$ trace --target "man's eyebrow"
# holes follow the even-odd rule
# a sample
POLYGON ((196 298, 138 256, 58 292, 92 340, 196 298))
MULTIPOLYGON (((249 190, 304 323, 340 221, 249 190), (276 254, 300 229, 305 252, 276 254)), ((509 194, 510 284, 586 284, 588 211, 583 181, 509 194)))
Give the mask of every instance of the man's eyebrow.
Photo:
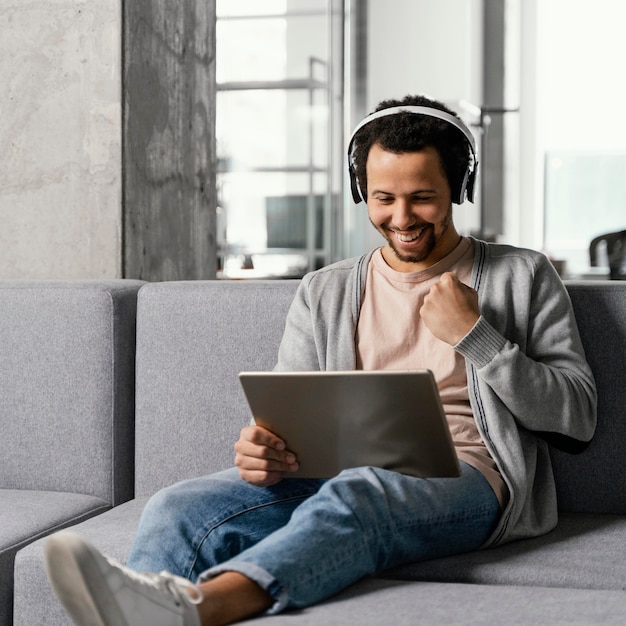
MULTIPOLYGON (((430 194, 437 193, 437 190, 428 188, 424 189, 420 188, 412 191, 406 195, 411 195, 430 194)), ((383 190, 384 189, 375 189, 370 192, 371 195, 377 194, 392 195, 390 196, 396 195, 392 192, 383 190)))

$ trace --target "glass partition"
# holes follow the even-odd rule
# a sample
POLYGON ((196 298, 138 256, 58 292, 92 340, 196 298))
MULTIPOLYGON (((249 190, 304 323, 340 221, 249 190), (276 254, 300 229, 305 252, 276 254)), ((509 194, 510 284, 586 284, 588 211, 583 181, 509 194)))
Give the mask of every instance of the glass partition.
POLYGON ((331 261, 331 232, 337 211, 334 200, 341 196, 341 189, 333 189, 334 180, 340 180, 341 156, 334 151, 333 137, 341 123, 341 107, 343 3, 323 0, 263 0, 228 0, 217 3, 217 90, 218 214, 219 276, 226 278, 267 278, 296 277, 331 261))

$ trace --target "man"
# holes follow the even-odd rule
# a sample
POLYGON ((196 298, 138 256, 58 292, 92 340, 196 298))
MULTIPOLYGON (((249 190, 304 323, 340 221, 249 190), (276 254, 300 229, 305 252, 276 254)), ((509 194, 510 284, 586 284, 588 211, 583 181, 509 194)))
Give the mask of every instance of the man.
POLYGON ((329 480, 285 478, 298 467, 297 459, 273 433, 252 425, 243 429, 236 445, 236 469, 180 483, 156 494, 146 506, 126 568, 109 561, 78 536, 66 532, 52 536, 47 543, 48 572, 56 593, 78 624, 226 624, 258 614, 314 604, 361 578, 404 563, 474 550, 546 532, 556 525, 556 499, 547 441, 573 451, 589 442, 595 427, 595 385, 585 358, 566 290, 545 256, 538 253, 461 237, 454 226, 452 206, 472 197, 477 165, 473 137, 457 116, 440 103, 420 96, 385 102, 359 125, 350 143, 350 175, 355 200, 366 199, 370 221, 386 240, 383 247, 358 259, 345 260, 305 276, 291 307, 276 366, 279 370, 418 369, 427 367, 434 371, 462 469, 459 478, 420 479, 373 467, 350 469, 329 480))

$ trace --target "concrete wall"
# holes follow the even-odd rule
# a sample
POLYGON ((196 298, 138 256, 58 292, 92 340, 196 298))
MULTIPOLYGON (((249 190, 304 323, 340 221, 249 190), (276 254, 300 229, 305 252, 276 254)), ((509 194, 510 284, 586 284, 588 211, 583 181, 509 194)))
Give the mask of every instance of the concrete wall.
POLYGON ((121 276, 121 189, 121 16, 119 0, 101 0, 97 2, 79 2, 75 0, 46 0, 40 1, 2 0, 0 7, 0 78, 3 96, 0 126, 0 278, 100 278, 121 276))
POLYGON ((132 277, 159 280, 214 277, 216 262, 214 208, 215 202, 213 138, 214 92, 207 87, 214 82, 215 2, 168 3, 164 0, 44 0, 38 1, 2 0, 0 7, 0 84, 4 85, 0 131, 0 278, 103 278, 132 277))

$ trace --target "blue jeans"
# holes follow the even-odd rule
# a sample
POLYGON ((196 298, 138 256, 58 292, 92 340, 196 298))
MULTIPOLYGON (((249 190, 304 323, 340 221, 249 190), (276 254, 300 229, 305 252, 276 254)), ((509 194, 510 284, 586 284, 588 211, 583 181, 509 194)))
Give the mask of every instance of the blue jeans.
POLYGON ((401 564, 475 550, 486 541, 495 527, 500 514, 498 499, 481 473, 462 462, 462 475, 457 478, 421 479, 375 468, 359 468, 345 471, 330 480, 288 478, 269 488, 254 487, 241 479, 236 469, 179 483, 161 491, 151 498, 144 511, 127 565, 138 571, 167 571, 192 580, 205 580, 226 571, 240 572, 264 588, 275 601, 270 612, 311 605, 332 595, 361 578, 401 564))

